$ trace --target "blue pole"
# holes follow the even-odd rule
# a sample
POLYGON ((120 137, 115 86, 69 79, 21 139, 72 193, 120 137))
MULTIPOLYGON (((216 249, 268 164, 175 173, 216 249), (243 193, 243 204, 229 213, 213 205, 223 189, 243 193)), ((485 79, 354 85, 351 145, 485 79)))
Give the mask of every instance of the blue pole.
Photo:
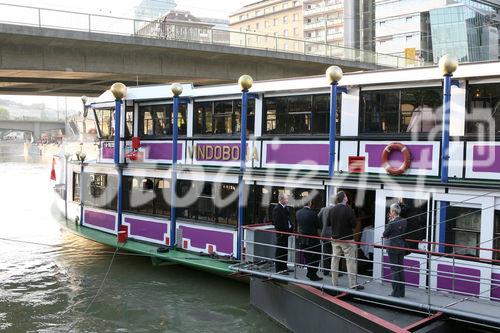
POLYGON ((239 193, 239 200, 238 207, 239 205, 238 220, 236 259, 241 260, 241 245, 244 221, 245 192, 244 187, 244 183, 243 176, 246 169, 246 159, 247 151, 246 153, 247 139, 246 135, 247 125, 247 117, 248 95, 248 90, 244 89, 242 91, 241 121, 241 132, 240 155, 240 163, 239 186, 238 185, 239 193))
POLYGON ((335 158, 336 130, 336 114, 337 94, 337 90, 338 82, 333 81, 331 85, 330 102, 330 112, 329 135, 329 162, 328 167, 329 177, 333 177, 334 175, 335 158))
MULTIPOLYGON (((441 183, 444 184, 448 183, 449 169, 449 139, 450 117, 451 82, 451 74, 450 74, 444 76, 443 106, 442 129, 442 142, 441 149, 442 153, 441 166, 441 183)), ((447 202, 441 200, 440 205, 440 223, 439 242, 443 244, 446 240, 446 229, 447 209, 447 202)), ((439 251, 444 253, 444 245, 439 245, 439 251)))
POLYGON ((121 109, 122 103, 121 99, 115 99, 115 122, 114 145, 114 163, 118 174, 117 179, 117 215, 118 227, 122 222, 122 188, 123 184, 122 179, 122 171, 120 167, 120 152, 121 114, 121 109))
POLYGON ((173 100, 173 129, 172 152, 171 189, 171 214, 170 237, 170 247, 174 248, 175 244, 176 232, 176 212, 175 208, 176 204, 176 191, 177 169, 177 152, 178 130, 178 122, 179 100, 179 96, 174 95, 173 100))

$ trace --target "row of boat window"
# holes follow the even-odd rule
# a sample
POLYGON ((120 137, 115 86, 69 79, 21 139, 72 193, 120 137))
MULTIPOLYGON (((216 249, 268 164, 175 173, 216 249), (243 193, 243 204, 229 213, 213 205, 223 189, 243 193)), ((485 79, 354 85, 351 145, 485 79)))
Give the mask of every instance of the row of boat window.
MULTIPOLYGON (((360 91, 359 131, 361 134, 380 133, 438 133, 441 127, 443 87, 418 88, 360 91)), ((329 94, 285 96, 283 97, 265 97, 263 101, 263 135, 302 135, 306 134, 327 135, 329 130, 329 94)), ((500 133, 500 83, 492 84, 468 85, 467 93, 466 135, 494 135, 500 133)), ((240 125, 241 100, 214 101, 194 102, 194 122, 193 130, 195 135, 214 135, 237 136, 240 132, 240 125)), ((139 105, 139 137, 144 138, 162 138, 171 136, 173 127, 172 104, 163 104, 159 105, 139 105)), ((98 109, 95 114, 101 137, 108 139, 114 135, 114 113, 109 109, 98 109)), ((181 104, 178 122, 179 135, 187 135, 186 105, 181 104)), ((248 109, 247 130, 250 135, 254 131, 255 101, 250 99, 248 109)), ((133 107, 129 105, 126 109, 126 137, 131 137, 133 132, 133 107)), ((341 125, 340 112, 342 98, 340 93, 337 99, 336 129, 339 134, 341 125)))
MULTIPOLYGON (((238 218, 238 191, 237 184, 205 182, 189 180, 178 180, 177 186, 176 217, 183 219, 227 225, 236 226, 238 218)), ((258 224, 272 221, 272 210, 277 202, 279 194, 283 192, 289 195, 289 201, 291 222, 295 225, 295 210, 311 201, 311 208, 317 212, 326 204, 325 191, 305 188, 286 189, 280 186, 254 185, 248 187, 245 211, 245 224, 258 224)), ((170 180, 161 178, 124 176, 123 182, 123 212, 163 218, 167 218, 171 216, 170 199, 171 195, 170 180)), ((473 247, 481 247, 481 209, 451 205, 447 209, 445 243, 473 247)), ((103 209, 116 210, 117 176, 102 174, 84 173, 83 180, 84 187, 82 192, 84 205, 103 209)), ((355 230, 355 235, 361 235, 361 231, 366 227, 373 226, 375 211, 375 191, 366 192, 349 189, 343 189, 346 193, 358 219, 358 225, 355 230), (362 195, 363 200, 358 200, 358 195, 362 195)), ((408 217, 409 228, 407 238, 421 240, 427 238, 427 216, 428 204, 426 200, 403 199, 407 208, 401 216, 408 217)), ((496 210, 494 216, 493 248, 500 251, 500 210, 496 210)), ((445 252, 479 257, 479 250, 454 246, 445 246, 445 252)), ((78 173, 73 173, 73 201, 80 202, 80 181, 78 173)), ((388 198, 386 203, 387 209, 393 203, 402 200, 397 198, 388 198)), ((500 260, 500 252, 493 252, 493 259, 500 260)), ((416 247, 416 243, 408 243, 416 247)))

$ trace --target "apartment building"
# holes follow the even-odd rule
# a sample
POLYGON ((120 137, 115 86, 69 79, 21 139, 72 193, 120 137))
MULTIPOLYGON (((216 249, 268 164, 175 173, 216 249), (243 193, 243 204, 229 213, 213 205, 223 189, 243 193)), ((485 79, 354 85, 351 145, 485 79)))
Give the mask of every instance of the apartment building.
POLYGON ((303 43, 299 41, 303 39, 303 0, 264 0, 243 7, 229 16, 229 27, 237 33, 231 33, 231 43, 243 46, 301 52, 303 51, 303 43))

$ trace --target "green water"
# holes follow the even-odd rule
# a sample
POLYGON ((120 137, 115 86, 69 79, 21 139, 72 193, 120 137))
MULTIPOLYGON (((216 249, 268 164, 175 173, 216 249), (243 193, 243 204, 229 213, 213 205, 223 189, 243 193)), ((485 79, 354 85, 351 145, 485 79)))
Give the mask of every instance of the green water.
POLYGON ((112 258, 112 249, 75 236, 60 228, 52 207, 53 194, 49 189, 50 165, 34 164, 19 162, 5 162, 5 157, 0 165, 0 238, 18 240, 22 242, 0 241, 0 332, 284 332, 284 329, 250 306, 248 285, 179 266, 153 266, 149 258, 122 254, 116 256, 100 294, 96 297, 92 306, 86 311, 97 292, 112 258), (33 242, 45 244, 49 246, 23 242, 33 242))

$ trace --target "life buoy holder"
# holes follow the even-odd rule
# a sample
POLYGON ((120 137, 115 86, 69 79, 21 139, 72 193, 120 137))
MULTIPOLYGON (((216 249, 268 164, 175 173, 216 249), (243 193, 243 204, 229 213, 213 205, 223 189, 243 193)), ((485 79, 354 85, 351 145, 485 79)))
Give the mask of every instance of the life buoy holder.
POLYGON ((383 151, 382 156, 382 165, 388 174, 393 175, 400 175, 404 173, 410 166, 411 162, 411 155, 409 150, 406 146, 401 143, 397 142, 393 142, 386 146, 383 151), (400 151, 403 155, 403 163, 398 167, 394 167, 390 165, 389 160, 390 154, 394 151, 400 151))

